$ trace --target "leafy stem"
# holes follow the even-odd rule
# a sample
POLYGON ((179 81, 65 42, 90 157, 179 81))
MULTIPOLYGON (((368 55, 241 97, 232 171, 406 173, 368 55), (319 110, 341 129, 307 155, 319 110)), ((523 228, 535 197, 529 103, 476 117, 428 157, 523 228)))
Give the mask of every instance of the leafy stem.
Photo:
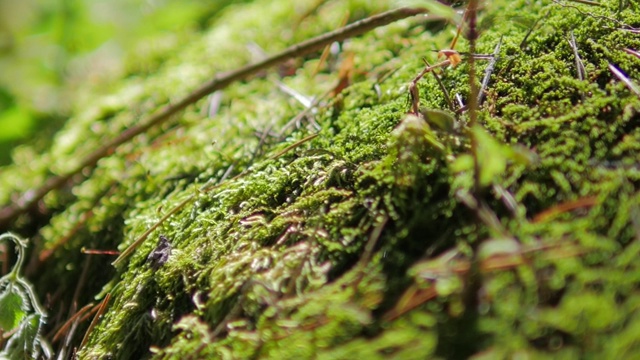
POLYGON ((7 282, 12 283, 16 282, 19 278, 19 272, 24 262, 24 249, 27 247, 28 243, 26 240, 19 237, 11 233, 6 233, 1 235, 0 236, 0 243, 4 240, 12 240, 16 245, 17 258, 14 266, 9 273, 0 279, 0 284, 7 282))
POLYGON ((0 327, 0 331, 8 331, 7 342, 0 351, 0 358, 37 358, 41 355, 46 358, 50 357, 51 351, 48 344, 41 339, 41 330, 47 316, 45 311, 38 301, 32 284, 18 274, 24 262, 24 250, 27 246, 27 241, 11 233, 0 234, 0 240, 11 240, 16 244, 17 260, 10 272, 0 279, 0 327))

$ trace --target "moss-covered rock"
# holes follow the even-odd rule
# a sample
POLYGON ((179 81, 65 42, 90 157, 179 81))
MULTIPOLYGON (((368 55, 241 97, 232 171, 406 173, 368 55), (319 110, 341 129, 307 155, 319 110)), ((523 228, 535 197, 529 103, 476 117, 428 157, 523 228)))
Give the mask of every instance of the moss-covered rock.
MULTIPOLYGON (((453 127, 409 114, 409 83, 423 68, 421 57, 437 62, 435 50, 448 47, 456 28, 425 16, 403 20, 344 42, 322 63, 317 53, 223 90, 219 109, 214 96, 200 101, 167 124, 143 134, 100 161, 82 183, 48 195, 44 202, 54 215, 35 236, 31 278, 49 306, 54 327, 66 321, 71 303, 78 308, 110 295, 104 314, 78 353, 81 358, 334 358, 500 358, 504 357, 623 358, 640 353, 640 271, 636 260, 640 251, 639 167, 640 145, 640 98, 610 71, 610 63, 636 82, 640 79, 640 59, 629 50, 640 51, 640 10, 637 2, 604 1, 602 6, 560 1, 488 1, 480 13, 477 53, 491 54, 500 41, 499 55, 478 114, 480 126, 468 127, 468 113, 455 105, 469 97, 468 63, 437 71, 454 107, 430 73, 419 82, 421 107, 438 110, 453 127), (124 250, 159 223, 136 249, 114 269, 110 256, 81 254, 80 248, 124 250), (350 71, 351 84, 336 95, 331 93, 340 80, 341 68, 350 71), (311 110, 283 90, 282 84, 315 101, 311 110), (585 69, 581 80, 577 63, 585 69)), ((191 34, 157 59, 157 54, 142 54, 132 62, 130 73, 109 96, 87 97, 45 154, 33 155, 28 148, 16 150, 15 163, 0 174, 0 199, 7 204, 12 194, 36 186, 49 174, 67 173, 90 150, 136 123, 138 117, 183 96, 217 71, 229 70, 252 60, 246 44, 256 42, 268 53, 338 27, 347 13, 352 21, 394 6, 392 2, 328 1, 303 17, 309 7, 282 1, 259 1, 227 8, 207 31, 191 34), (153 71, 140 67, 151 56, 153 71)), ((476 60, 477 77, 481 80, 488 63, 476 60)), ((18 230, 31 223, 23 217, 14 224, 18 230)), ((462 40, 457 49, 464 51, 468 44, 462 40)))

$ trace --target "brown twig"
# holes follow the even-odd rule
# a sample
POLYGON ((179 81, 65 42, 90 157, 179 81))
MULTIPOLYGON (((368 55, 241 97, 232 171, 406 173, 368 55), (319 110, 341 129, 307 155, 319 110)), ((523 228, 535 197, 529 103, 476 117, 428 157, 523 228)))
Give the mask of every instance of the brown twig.
POLYGON ((465 21, 468 19, 469 13, 469 7, 467 7, 464 12, 461 21, 458 25, 457 27, 456 34, 450 44, 449 49, 454 49, 464 26, 465 21))
POLYGON ((183 200, 179 204, 174 207, 167 213, 157 222, 146 231, 122 252, 116 260, 111 264, 116 267, 124 260, 135 251, 136 248, 157 228, 167 219, 182 208, 185 205, 194 199, 194 196, 192 195, 183 200))
MULTIPOLYGON (((426 267, 429 269, 418 276, 425 280, 429 280, 429 284, 414 284, 407 289, 392 309, 383 315, 382 320, 388 322, 392 321, 427 302, 439 297, 436 285, 441 278, 454 276, 466 277, 472 269, 471 259, 456 259, 452 258, 441 263, 437 258, 422 264, 423 265, 434 261, 434 268, 426 267), (431 276, 426 278, 427 271, 431 276)), ((563 241, 555 244, 542 244, 530 246, 523 246, 516 252, 511 253, 507 252, 494 255, 480 260, 477 270, 483 274, 498 270, 511 269, 530 264, 536 253, 540 253, 540 259, 548 260, 570 258, 588 253, 588 250, 575 246, 569 242, 563 241)), ((449 252, 441 256, 449 256, 449 252)))
POLYGON ((58 342, 62 336, 68 333, 69 328, 83 316, 88 312, 92 313, 98 310, 99 307, 95 307, 93 303, 89 303, 83 307, 70 317, 55 333, 52 338, 52 342, 58 342))
POLYGON ((99 319, 104 314, 107 305, 110 299, 111 295, 110 293, 107 293, 103 301, 99 304, 98 309, 87 330, 79 347, 81 350, 87 342, 90 334, 93 330, 97 324, 99 319))
POLYGON ((544 222, 557 216, 557 215, 581 208, 588 208, 594 206, 598 204, 598 199, 593 196, 591 197, 586 197, 571 201, 569 201, 555 205, 539 213, 532 218, 532 223, 537 223, 544 222))
POLYGON ((358 21, 344 27, 294 45, 279 53, 265 59, 229 72, 217 75, 211 80, 175 103, 166 105, 136 126, 127 129, 88 155, 72 170, 66 174, 49 177, 40 188, 30 190, 23 194, 17 201, 0 209, 0 230, 10 228, 10 224, 19 216, 31 209, 50 192, 63 186, 68 183, 76 183, 77 174, 82 174, 84 169, 91 169, 95 167, 98 161, 112 153, 118 147, 150 129, 166 122, 175 114, 204 97, 233 83, 247 78, 261 71, 279 64, 289 59, 302 56, 321 49, 331 43, 360 35, 374 29, 402 19, 426 12, 425 8, 399 8, 358 21))
POLYGON ((275 154, 270 157, 271 159, 275 159, 280 157, 288 152, 293 149, 313 139, 318 136, 318 133, 314 133, 286 147, 286 148, 275 154))

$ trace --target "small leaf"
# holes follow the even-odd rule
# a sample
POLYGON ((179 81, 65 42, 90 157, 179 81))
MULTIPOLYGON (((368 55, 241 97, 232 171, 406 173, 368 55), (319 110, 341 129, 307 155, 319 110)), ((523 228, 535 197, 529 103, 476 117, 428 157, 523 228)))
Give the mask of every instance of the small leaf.
POLYGON ((507 158, 511 155, 511 151, 508 146, 501 144, 487 133, 481 127, 477 126, 472 129, 472 136, 475 136, 477 143, 477 155, 480 171, 480 185, 486 187, 495 181, 496 177, 500 175, 505 171, 507 163, 507 158))
POLYGON ((473 157, 469 154, 463 154, 457 157, 456 157, 454 161, 450 164, 450 170, 454 173, 460 173, 460 172, 473 170, 473 157))
POLYGON ((15 290, 15 287, 10 287, 5 291, 0 294, 0 328, 5 332, 11 331, 19 325, 26 315, 25 306, 25 301, 24 296, 15 290))
POLYGON ((409 151, 418 152, 427 144, 440 152, 444 152, 446 149, 444 145, 438 139, 436 135, 425 121, 418 117, 411 115, 407 115, 396 128, 393 133, 400 143, 404 144, 409 151))
POLYGON ((36 314, 30 314, 22 321, 17 332, 11 336, 7 342, 5 347, 0 355, 0 360, 5 353, 6 353, 9 359, 32 359, 39 358, 40 350, 42 350, 42 345, 40 337, 40 333, 42 329, 42 319, 40 315, 36 314))
POLYGON ((502 255, 508 255, 519 254, 521 251, 521 244, 513 238, 498 238, 494 239, 483 241, 479 248, 478 256, 480 260, 486 260, 492 257, 502 255))
POLYGON ((449 133, 454 133, 456 120, 454 116, 447 112, 441 110, 421 108, 420 111, 428 123, 435 126, 439 129, 445 131, 449 133))
POLYGON ((455 293, 460 293, 462 290, 462 283, 459 278, 455 276, 445 277, 439 278, 436 282, 435 287, 438 295, 444 297, 449 296, 455 293))

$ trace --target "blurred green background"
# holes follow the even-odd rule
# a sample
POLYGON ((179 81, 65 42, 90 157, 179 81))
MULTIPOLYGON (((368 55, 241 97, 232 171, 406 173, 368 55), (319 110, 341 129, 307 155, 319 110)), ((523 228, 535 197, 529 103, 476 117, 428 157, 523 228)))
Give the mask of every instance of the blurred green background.
POLYGON ((11 150, 16 146, 27 143, 43 150, 48 146, 48 140, 72 113, 74 101, 89 84, 97 87, 101 84, 116 80, 126 74, 129 58, 148 42, 162 42, 163 37, 176 39, 176 34, 201 30, 209 25, 216 13, 234 1, 228 0, 0 0, 0 166, 11 163, 11 150))

